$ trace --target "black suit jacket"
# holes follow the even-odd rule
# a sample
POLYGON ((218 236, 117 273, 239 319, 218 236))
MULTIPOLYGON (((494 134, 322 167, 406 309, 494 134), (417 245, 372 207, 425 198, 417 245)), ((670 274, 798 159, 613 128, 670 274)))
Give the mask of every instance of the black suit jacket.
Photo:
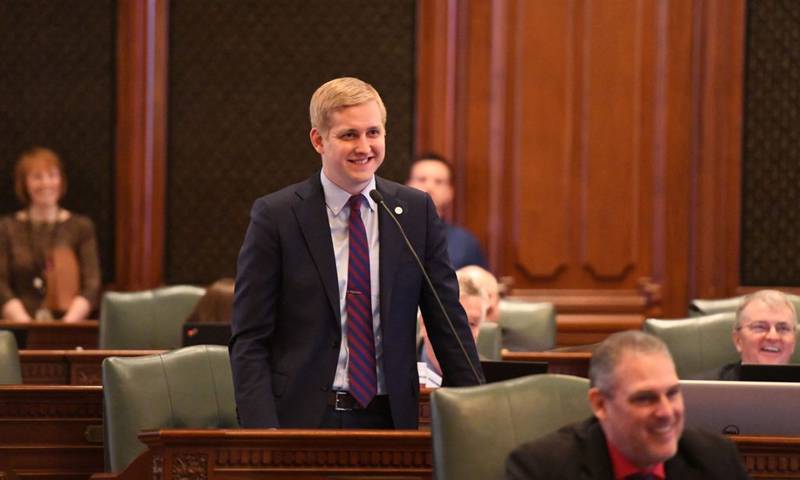
POLYGON ((721 367, 703 372, 693 377, 692 379, 699 380, 714 380, 735 381, 739 381, 741 376, 741 361, 724 365, 721 367))
MULTIPOLYGON (((554 480, 558 479, 581 480, 613 480, 613 468, 608 452, 604 432, 595 417, 585 421, 567 426, 535 441, 522 445, 513 451, 506 462, 506 480, 554 480)), ((666 480, 735 480, 748 478, 734 445, 722 437, 691 429, 685 429, 678 445, 678 453, 665 463, 666 480)))
MULTIPOLYGON (((258 199, 252 208, 251 219, 238 259, 230 353, 240 424, 244 427, 318 428, 325 412, 342 340, 336 265, 322 186, 318 173, 309 179, 258 199)), ((417 308, 422 310, 429 334, 449 385, 474 385, 477 381, 394 223, 385 211, 379 208, 380 313, 383 342, 383 368, 395 428, 417 428, 419 388, 415 349, 417 308)), ((443 225, 429 196, 423 192, 376 177, 376 187, 399 220, 427 269, 469 355, 481 375, 477 354, 464 312, 459 303, 457 281, 448 259, 443 225)))

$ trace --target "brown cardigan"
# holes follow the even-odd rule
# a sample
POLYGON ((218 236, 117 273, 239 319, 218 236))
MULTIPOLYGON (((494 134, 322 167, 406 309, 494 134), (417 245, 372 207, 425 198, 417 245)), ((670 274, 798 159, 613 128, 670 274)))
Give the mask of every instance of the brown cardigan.
POLYGON ((42 306, 44 299, 39 291, 34 286, 34 279, 41 276, 46 251, 53 247, 67 247, 75 253, 80 271, 80 281, 79 294, 87 299, 95 307, 101 283, 100 276, 99 259, 93 222, 88 217, 61 210, 56 224, 30 224, 26 210, 0 218, 0 306, 13 298, 19 298, 31 316, 42 306))

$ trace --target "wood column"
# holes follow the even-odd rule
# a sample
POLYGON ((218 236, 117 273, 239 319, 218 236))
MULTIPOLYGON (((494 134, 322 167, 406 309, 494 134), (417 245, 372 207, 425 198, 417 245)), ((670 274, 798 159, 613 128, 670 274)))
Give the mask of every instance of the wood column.
POLYGON ((113 288, 120 290, 135 290, 155 287, 162 283, 164 248, 164 208, 165 190, 167 53, 167 28, 168 0, 118 0, 116 171, 116 280, 113 288))

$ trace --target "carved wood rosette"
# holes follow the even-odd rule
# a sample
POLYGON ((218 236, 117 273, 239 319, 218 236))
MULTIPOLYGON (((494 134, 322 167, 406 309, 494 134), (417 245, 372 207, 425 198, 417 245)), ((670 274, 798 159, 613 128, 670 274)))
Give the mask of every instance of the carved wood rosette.
POLYGON ((173 456, 172 471, 172 478, 175 480, 204 480, 208 478, 208 455, 199 453, 186 453, 173 456))
POLYGON ((800 437, 737 436, 730 437, 737 444, 743 464, 752 479, 800 479, 800 437))

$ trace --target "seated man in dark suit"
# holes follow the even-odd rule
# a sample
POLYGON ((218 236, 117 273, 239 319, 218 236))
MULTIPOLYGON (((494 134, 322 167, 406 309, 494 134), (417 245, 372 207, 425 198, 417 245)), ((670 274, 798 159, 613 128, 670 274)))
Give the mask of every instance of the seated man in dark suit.
POLYGON ((589 400, 594 416, 582 422, 570 425, 537 440, 518 447, 509 457, 506 464, 506 479, 597 479, 728 480, 748 478, 733 444, 719 436, 691 429, 684 429, 684 412, 683 399, 673 362, 664 342, 639 330, 614 333, 598 346, 591 359, 589 400))
POLYGON ((735 381, 740 379, 741 363, 764 364, 785 364, 790 363, 796 344, 797 317, 795 307, 785 294, 776 290, 761 290, 747 296, 736 312, 736 320, 732 334, 732 340, 741 357, 741 361, 725 365, 719 368, 699 375, 697 379, 714 380, 728 380, 735 381))
MULTIPOLYGON (((431 197, 441 218, 448 220, 451 216, 451 211, 454 194, 453 187, 453 170, 451 164, 442 157, 434 153, 427 153, 417 157, 412 164, 406 184, 410 186, 428 193, 431 197)), ((469 265, 477 265, 485 268, 489 268, 478 240, 467 229, 445 222, 448 251, 454 270, 469 265)))

